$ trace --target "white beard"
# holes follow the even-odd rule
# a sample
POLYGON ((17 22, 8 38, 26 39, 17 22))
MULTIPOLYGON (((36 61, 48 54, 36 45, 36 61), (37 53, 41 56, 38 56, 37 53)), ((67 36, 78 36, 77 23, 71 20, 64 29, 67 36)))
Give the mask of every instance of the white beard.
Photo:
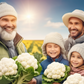
POLYGON ((13 40, 15 38, 16 34, 16 28, 13 32, 9 33, 5 31, 5 30, 0 27, 0 38, 4 40, 13 40))

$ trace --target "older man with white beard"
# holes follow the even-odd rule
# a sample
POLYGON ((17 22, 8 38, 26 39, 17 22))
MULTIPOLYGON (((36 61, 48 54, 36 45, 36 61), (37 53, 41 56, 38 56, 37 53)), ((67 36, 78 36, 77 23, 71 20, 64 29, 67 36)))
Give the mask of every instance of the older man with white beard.
POLYGON ((17 13, 15 9, 13 9, 15 8, 10 5, 6 3, 0 3, 0 59, 4 57, 10 57, 11 58, 20 54, 26 52, 26 49, 23 43, 22 42, 23 38, 16 32, 17 24, 17 13))

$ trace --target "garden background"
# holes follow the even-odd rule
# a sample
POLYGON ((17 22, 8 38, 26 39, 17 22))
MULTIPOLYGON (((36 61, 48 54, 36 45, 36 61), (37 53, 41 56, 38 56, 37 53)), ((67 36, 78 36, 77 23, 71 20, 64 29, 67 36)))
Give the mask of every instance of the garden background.
POLYGON ((41 49, 43 42, 43 40, 23 40, 24 45, 25 44, 28 54, 29 52, 32 56, 33 54, 35 58, 40 62, 44 60, 45 58, 46 60, 46 55, 45 57, 42 53, 42 47, 41 49))

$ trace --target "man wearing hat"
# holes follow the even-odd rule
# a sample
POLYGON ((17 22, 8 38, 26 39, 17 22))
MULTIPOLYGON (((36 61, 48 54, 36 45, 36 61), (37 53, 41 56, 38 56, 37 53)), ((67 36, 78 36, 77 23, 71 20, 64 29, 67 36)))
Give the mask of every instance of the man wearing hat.
POLYGON ((8 57, 9 58, 10 57, 11 58, 25 52, 26 50, 26 49, 23 43, 22 42, 23 38, 16 32, 17 26, 17 13, 15 9, 10 5, 6 3, 0 3, 0 59, 4 57, 8 57))
POLYGON ((62 18, 63 22, 68 29, 70 34, 68 38, 65 42, 65 48, 67 52, 68 53, 71 47, 76 44, 81 43, 83 43, 84 41, 84 33, 83 35, 84 29, 84 11, 76 9, 77 10, 72 11, 74 12, 64 14, 62 18))

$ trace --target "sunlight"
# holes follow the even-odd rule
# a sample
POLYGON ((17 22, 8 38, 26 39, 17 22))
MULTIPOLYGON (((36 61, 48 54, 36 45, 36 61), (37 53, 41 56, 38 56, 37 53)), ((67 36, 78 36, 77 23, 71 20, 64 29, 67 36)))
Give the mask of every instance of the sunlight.
POLYGON ((30 19, 32 18, 31 15, 27 15, 27 18, 30 19))
POLYGON ((28 14, 26 15, 25 16, 26 22, 29 23, 27 22, 31 23, 34 23, 34 15, 32 14, 28 14))

